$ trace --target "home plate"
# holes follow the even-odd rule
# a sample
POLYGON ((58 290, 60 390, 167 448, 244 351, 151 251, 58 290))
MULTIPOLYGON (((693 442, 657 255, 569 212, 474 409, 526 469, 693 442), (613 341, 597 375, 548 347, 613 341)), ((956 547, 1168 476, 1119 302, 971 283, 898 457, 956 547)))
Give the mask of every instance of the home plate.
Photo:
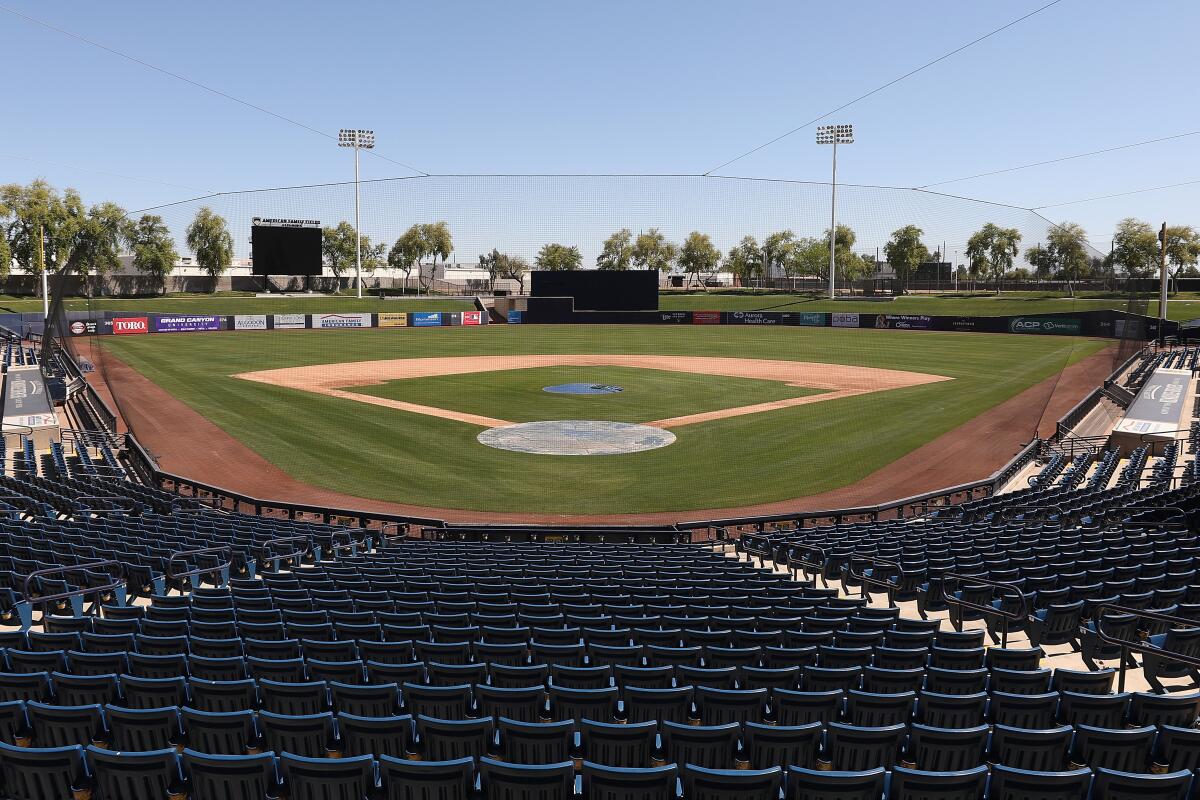
POLYGON ((669 431, 653 426, 607 421, 579 420, 559 420, 523 423, 489 429, 478 434, 477 439, 480 443, 494 448, 518 452, 549 455, 613 455, 639 452, 664 447, 675 442, 676 436, 669 431))

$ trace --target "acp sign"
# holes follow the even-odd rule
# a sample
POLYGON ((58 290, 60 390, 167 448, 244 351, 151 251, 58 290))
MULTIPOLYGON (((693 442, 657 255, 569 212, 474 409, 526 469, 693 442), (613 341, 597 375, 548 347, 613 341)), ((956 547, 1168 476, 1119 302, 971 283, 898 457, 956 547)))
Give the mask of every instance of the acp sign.
POLYGON ((130 335, 147 334, 149 331, 149 322, 148 317, 143 316, 141 317, 123 317, 113 318, 112 323, 112 332, 116 335, 130 335))

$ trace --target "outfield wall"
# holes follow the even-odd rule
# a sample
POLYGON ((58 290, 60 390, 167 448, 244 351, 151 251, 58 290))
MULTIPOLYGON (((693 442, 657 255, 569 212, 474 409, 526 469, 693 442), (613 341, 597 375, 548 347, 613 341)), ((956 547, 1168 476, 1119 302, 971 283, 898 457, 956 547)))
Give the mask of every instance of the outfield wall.
MULTIPOLYGON (((1095 337, 1147 341, 1159 338, 1159 319, 1112 310, 1013 316, 946 316, 856 312, 688 311, 574 311, 571 298, 530 298, 528 311, 508 311, 508 324, 744 325, 1027 334, 1095 337)), ((238 330, 336 329, 478 326, 490 324, 489 313, 481 310, 444 312, 347 312, 314 314, 201 315, 63 311, 63 336, 187 333, 238 330)), ((23 334, 43 332, 41 314, 0 314, 0 325, 23 334)), ((1180 323, 1167 320, 1164 335, 1177 335, 1180 323)))

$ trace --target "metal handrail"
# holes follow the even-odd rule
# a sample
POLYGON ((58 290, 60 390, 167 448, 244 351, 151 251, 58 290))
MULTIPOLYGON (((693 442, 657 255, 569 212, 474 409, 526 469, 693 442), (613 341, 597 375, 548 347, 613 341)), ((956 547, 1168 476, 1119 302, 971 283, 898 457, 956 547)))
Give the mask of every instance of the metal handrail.
POLYGON ((91 513, 114 512, 123 512, 134 513, 143 509, 143 505, 129 498, 118 495, 81 495, 71 499, 78 507, 91 513), (105 508, 98 508, 86 505, 81 501, 123 501, 130 505, 105 508))
POLYGON ((167 559, 166 576, 170 581, 223 571, 231 570, 233 557, 233 548, 229 545, 220 545, 218 546, 173 552, 167 559), (172 568, 172 563, 181 558, 202 555, 210 553, 227 553, 227 559, 224 563, 209 567, 203 567, 183 572, 175 572, 172 568))
POLYGON ((1000 617, 1002 621, 1002 647, 1007 647, 1008 627, 1009 621, 1021 621, 1028 616, 1028 604, 1025 594, 1019 585, 1011 582, 1002 582, 976 576, 970 576, 949 572, 941 576, 945 601, 949 604, 956 604, 964 608, 1000 617), (1019 604, 1017 611, 1009 611, 991 606, 984 606, 957 598, 945 590, 945 584, 948 580, 982 585, 1007 590, 1015 594, 1019 604))
MULTIPOLYGON (((1149 505, 1141 506, 1136 505, 1132 506, 1122 506, 1106 509, 1101 515, 1105 521, 1110 521, 1110 514, 1121 512, 1169 511, 1178 516, 1178 519, 1172 520, 1156 520, 1154 524, 1163 524, 1164 522, 1173 521, 1178 522, 1186 526, 1187 522, 1186 512, 1179 506, 1167 506, 1149 505)), ((1127 524, 1140 525, 1145 523, 1131 522, 1127 524)))
POLYGON ((33 571, 26 575, 22 585, 23 601, 27 603, 47 603, 82 595, 95 594, 117 589, 125 585, 124 574, 124 563, 109 559, 75 565, 51 567, 33 571), (100 587, 83 587, 65 592, 34 598, 31 593, 31 585, 34 579, 44 575, 69 572, 88 571, 92 569, 113 565, 118 566, 118 575, 120 579, 100 587))
POLYGON ((1007 505, 1002 507, 1000 511, 1003 519, 1011 519, 1008 512, 1033 510, 1036 511, 1049 511, 1056 512, 1061 518, 1063 515, 1063 511, 1061 507, 1053 504, 1037 505, 1007 505))
POLYGON ((860 582, 860 597, 866 597, 866 585, 874 585, 889 590, 896 587, 888 581, 877 578, 873 575, 869 576, 863 573, 855 573, 854 564, 856 560, 869 562, 873 567, 880 564, 895 568, 898 582, 903 579, 905 572, 902 566, 898 561, 874 556, 859 556, 851 555, 848 562, 847 570, 851 578, 860 582))
POLYGON ((263 542, 261 546, 264 555, 264 559, 274 562, 276 570, 281 561, 294 559, 298 561, 312 551, 312 542, 310 537, 299 535, 269 539, 263 542), (268 555, 268 550, 279 545, 293 542, 301 542, 305 545, 302 549, 280 555, 268 555))
POLYGON ((1135 609, 1113 603, 1101 603, 1095 607, 1095 631, 1101 642, 1122 647, 1118 692, 1123 692, 1125 687, 1126 667, 1128 651, 1154 655, 1200 669, 1200 657, 1177 653, 1142 643, 1141 639, 1137 641, 1117 638, 1105 632, 1102 627, 1106 611, 1162 622, 1181 628, 1200 628, 1200 622, 1193 620, 1141 609, 1135 609))
POLYGON ((787 549, 787 567, 795 576, 796 570, 796 565, 803 568, 806 573, 817 575, 821 578, 823 586, 829 586, 823 574, 827 559, 826 551, 820 546, 809 544, 787 549), (819 555, 820 562, 809 561, 793 558, 793 554, 799 549, 803 549, 819 555))

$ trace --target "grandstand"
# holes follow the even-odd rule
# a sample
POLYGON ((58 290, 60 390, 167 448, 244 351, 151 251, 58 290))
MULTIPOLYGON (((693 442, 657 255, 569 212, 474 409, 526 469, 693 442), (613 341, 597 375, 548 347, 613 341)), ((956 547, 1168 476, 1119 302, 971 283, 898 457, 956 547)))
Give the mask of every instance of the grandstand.
MULTIPOLYGON (((960 487, 879 507, 642 528, 469 526, 305 506, 276 506, 194 491, 160 474, 65 349, 50 349, 54 374, 73 376, 60 439, 43 448, 18 430, 3 455, 0 500, 0 781, 10 798, 369 798, 697 798, 1044 798, 1187 797, 1200 764, 1200 541, 1192 531, 1200 499, 1200 420, 1188 402, 1184 435, 1123 450, 1096 433, 1097 411, 1111 429, 1161 368, 1195 372, 1200 350, 1148 347, 1134 354, 1060 423, 1054 437, 1032 441, 983 491, 960 487)), ((9 341, 3 355, 9 368, 37 361, 31 342, 9 341)))

